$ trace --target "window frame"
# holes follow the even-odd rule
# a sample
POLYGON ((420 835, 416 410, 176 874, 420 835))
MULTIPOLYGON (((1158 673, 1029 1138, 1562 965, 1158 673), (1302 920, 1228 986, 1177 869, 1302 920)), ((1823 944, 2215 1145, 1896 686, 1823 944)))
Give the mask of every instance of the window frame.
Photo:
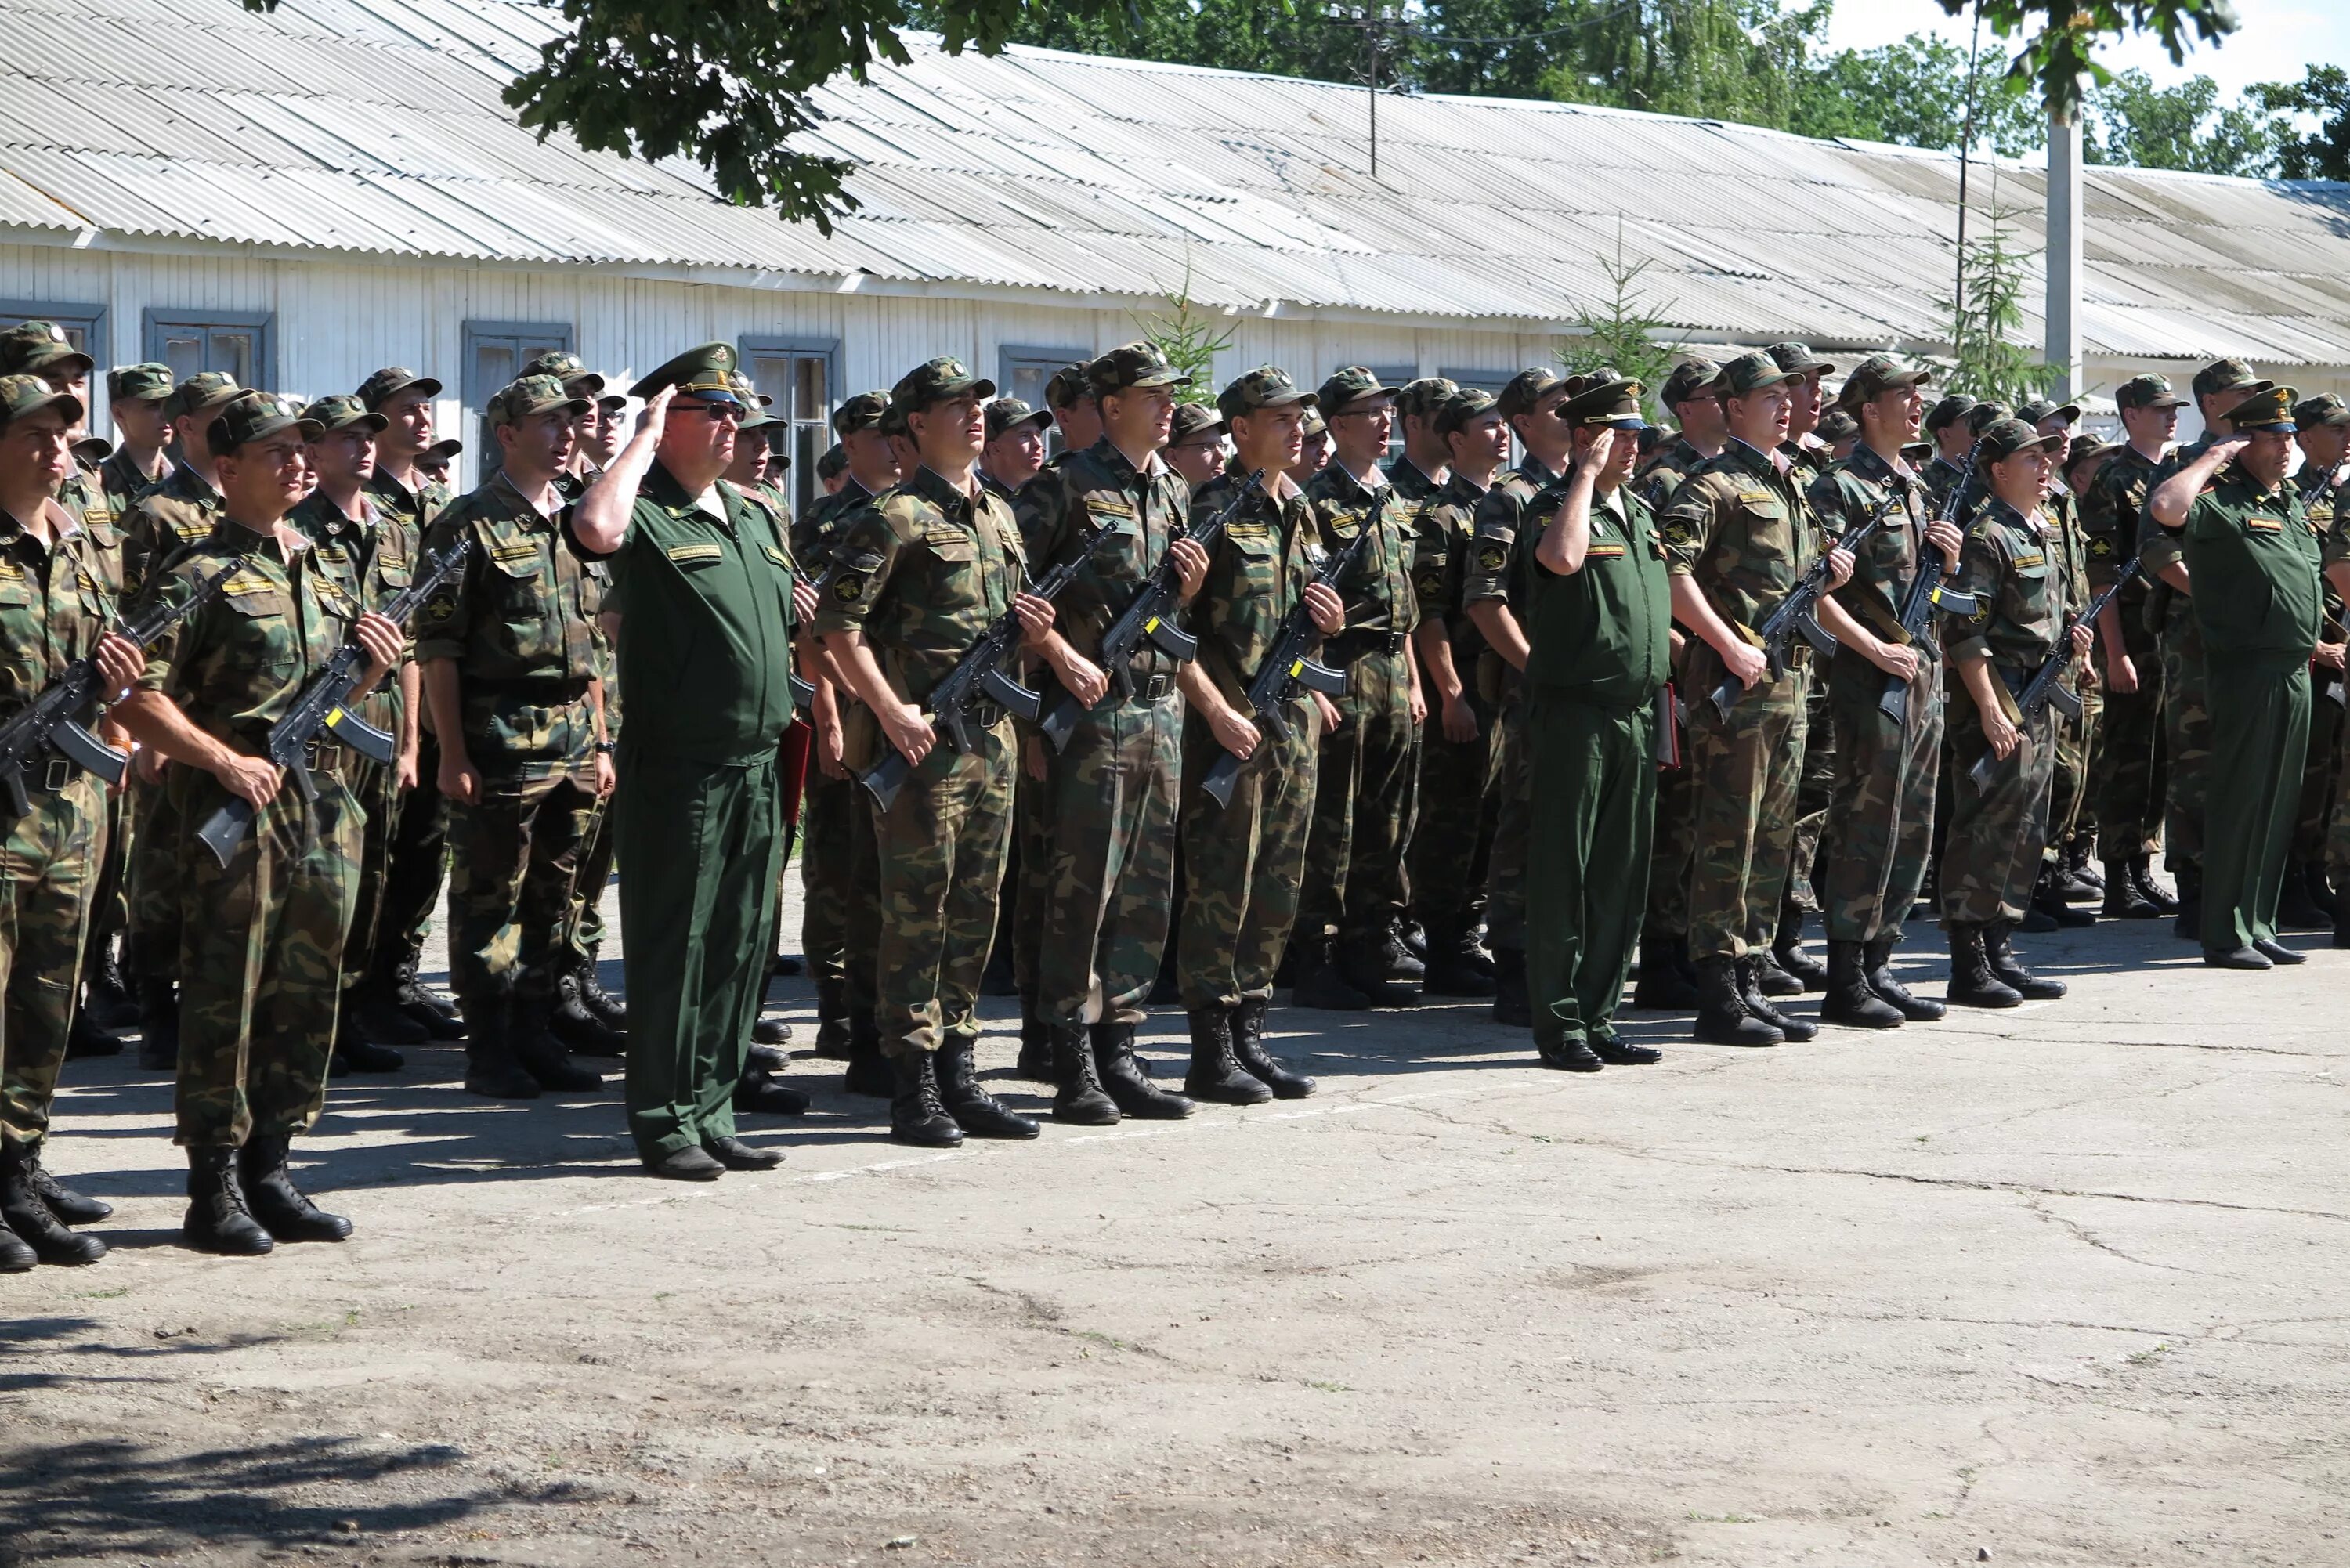
POLYGON ((741 372, 757 385, 751 363, 756 358, 821 360, 825 364, 826 405, 816 419, 807 419, 795 407, 783 417, 794 429, 794 449, 786 483, 795 518, 823 493, 815 472, 816 461, 832 442, 831 418, 844 396, 840 377, 842 340, 829 336, 745 334, 735 340, 741 372), (797 438, 801 426, 820 425, 823 439, 812 453, 805 453, 797 438))
POLYGON ((484 458, 494 449, 485 420, 485 401, 501 388, 478 386, 477 350, 486 342, 514 341, 516 371, 525 361, 521 350, 534 343, 546 343, 556 351, 577 353, 577 327, 570 323, 469 319, 462 323, 459 386, 461 438, 466 449, 460 454, 462 490, 478 486, 494 474, 495 469, 484 467, 484 458))
POLYGON ((254 389, 274 389, 277 379, 277 350, 275 311, 150 306, 142 311, 142 357, 145 361, 168 363, 163 338, 173 328, 210 331, 223 328, 253 330, 255 338, 254 389))

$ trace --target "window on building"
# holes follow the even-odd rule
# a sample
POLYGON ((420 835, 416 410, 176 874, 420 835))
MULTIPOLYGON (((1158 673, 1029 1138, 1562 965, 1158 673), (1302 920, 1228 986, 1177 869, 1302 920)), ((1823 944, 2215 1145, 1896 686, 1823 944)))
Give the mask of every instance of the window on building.
POLYGON ((838 398, 837 383, 837 340, 746 337, 739 345, 740 360, 757 392, 772 400, 766 412, 788 424, 791 467, 785 479, 795 513, 804 512, 823 492, 816 473, 816 462, 831 443, 830 417, 838 398))
POLYGON ((273 314, 266 312, 177 312, 149 310, 145 317, 145 359, 168 364, 177 380, 205 371, 225 372, 244 387, 275 390, 276 369, 273 314))
MULTIPOLYGON (((999 351, 998 395, 1018 399, 1035 410, 1046 409, 1045 389, 1054 375, 1068 366, 1095 357, 1086 349, 1027 346, 1005 346, 999 351)), ((1047 456, 1058 453, 1064 445, 1056 427, 1046 427, 1047 456)))
POLYGON ((476 321, 464 324, 462 396, 464 407, 464 459, 470 460, 473 485, 487 482, 499 470, 501 450, 487 427, 484 412, 488 400, 515 379, 522 367, 544 353, 574 350, 573 330, 570 325, 476 321))

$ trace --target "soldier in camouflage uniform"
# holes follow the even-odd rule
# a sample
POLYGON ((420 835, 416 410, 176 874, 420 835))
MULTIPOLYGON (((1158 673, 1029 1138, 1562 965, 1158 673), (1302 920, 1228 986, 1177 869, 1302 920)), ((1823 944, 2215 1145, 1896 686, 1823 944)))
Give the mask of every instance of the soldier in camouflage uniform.
MULTIPOLYGON (((1783 453, 1793 375, 1759 350, 1729 362, 1721 379, 1731 443, 1685 481, 1659 523, 1672 575, 1675 617, 1703 643, 1689 654, 1690 765, 1698 776, 1697 830, 1690 897, 1690 949, 1702 993, 1695 1037, 1710 1043, 1763 1046, 1814 1035, 1817 1026, 1773 1009, 1760 989, 1752 950, 1769 943, 1776 930, 1791 859, 1809 680, 1808 644, 1790 648, 1784 673, 1773 678, 1754 631, 1819 557, 1817 523, 1783 453), (1743 684, 1743 692, 1727 713, 1711 698, 1725 680, 1743 684)), ((1849 556, 1831 556, 1830 584, 1840 586, 1853 567, 1849 556)), ((1832 599, 1821 600, 1822 621, 1834 632, 1842 615, 1832 599)))
POLYGON ((503 451, 500 471, 486 483, 445 507, 427 528, 427 548, 437 555, 463 536, 473 544, 461 571, 437 589, 421 610, 416 649, 426 699, 441 742, 440 787, 449 803, 452 978, 467 1026, 468 1091, 492 1098, 516 1099, 601 1087, 601 1075, 576 1062, 548 1032, 578 864, 615 774, 601 719, 599 614, 607 573, 578 546, 556 479, 564 472, 587 400, 572 398, 554 377, 529 377, 512 383, 490 399, 485 421, 503 451))
MULTIPOLYGON (((837 670, 859 699, 843 744, 847 765, 862 773, 894 749, 912 765, 891 805, 873 811, 880 873, 877 1025, 896 1081, 891 1107, 892 1137, 919 1146, 954 1147, 968 1134, 1010 1137, 1036 1137, 1035 1123, 1009 1113, 980 1086, 972 1065, 977 991, 993 934, 1012 805, 1014 756, 1011 722, 1001 711, 978 712, 972 753, 961 753, 934 732, 921 705, 976 639, 1004 612, 1016 612, 1030 648, 1052 636, 1053 605, 1022 591, 1027 564, 1011 511, 976 479, 973 467, 985 440, 983 405, 995 388, 950 358, 918 366, 891 389, 891 417, 902 416, 914 471, 907 481, 865 504, 844 523, 835 548, 836 573, 814 622, 837 670)), ((1092 1083, 1090 1054, 1071 1074, 1092 1083)), ((1097 1086, 1090 1098, 1116 1116, 1097 1086)))
POLYGON ((1180 815, 1187 889, 1178 940, 1178 979, 1195 1047, 1186 1092, 1234 1104, 1305 1096, 1315 1085, 1266 1054, 1263 1036, 1278 960, 1295 921, 1315 787, 1321 714, 1310 693, 1291 701, 1286 737, 1257 725, 1246 692, 1287 616, 1302 599, 1317 629, 1326 635, 1343 625, 1344 604, 1329 587, 1313 583, 1319 546, 1303 492, 1286 472, 1302 447, 1303 414, 1315 401, 1277 368, 1263 367, 1233 380, 1222 392, 1217 408, 1232 431, 1240 472, 1213 479, 1191 499, 1195 524, 1231 506, 1248 472, 1265 471, 1265 486, 1226 524, 1186 620, 1201 651, 1178 675, 1188 703, 1180 815), (1202 786, 1208 772, 1227 753, 1243 760, 1227 804, 1220 806, 1202 786))
POLYGON ((2061 645, 2085 656, 2091 642, 2086 627, 2066 631, 2064 545, 2054 523, 2041 509, 2063 442, 2018 419, 1996 421, 1980 437, 1978 464, 1989 493, 1966 536, 1957 587, 1972 597, 1972 613, 1944 617, 1944 654, 1958 677, 1950 723, 1954 811, 1938 881, 1951 954, 1950 1002, 1963 1006, 2002 1007, 2064 995, 2064 982, 2033 976, 2015 958, 2008 942, 2028 903, 2048 833, 2048 797, 2056 757, 2053 707, 2043 707, 2022 731, 2014 695, 2061 645), (1977 784, 1970 773, 1987 753, 1998 759, 1988 787, 1977 784))
MULTIPOLYGON (((2336 760, 2335 790, 2324 842, 2323 857, 2334 900, 2334 946, 2350 949, 2350 722, 2345 722, 2342 745, 2336 760)), ((2350 504, 2344 504, 2337 487, 2333 499, 2333 518, 2322 545, 2321 558, 2325 582, 2336 597, 2350 600, 2350 504)))
MULTIPOLYGON (((2084 711, 2077 721, 2060 714, 2054 721, 2058 751, 2052 779, 2048 843, 2026 918, 2025 929, 2089 927, 2096 917, 2071 906, 2102 893, 2102 884, 2087 881, 2075 867, 2085 869, 2087 839, 2095 835, 2095 818, 2086 798, 2087 778, 2103 706, 2097 681, 2082 681, 2077 689, 2084 711)), ((2063 436, 2043 512, 2055 531, 2065 570, 2065 614, 2071 618, 2085 608, 2091 595, 2086 574, 2088 553, 2079 501, 2064 480, 2073 427, 2081 416, 2077 403, 2056 404, 2043 398, 2023 403, 2015 414, 2043 435, 2063 436)))
MULTIPOLYGON (((2312 714, 2296 826, 2278 916, 2282 925, 2329 928, 2341 919, 2343 909, 2327 881, 2324 846, 2343 770, 2345 644, 2350 644, 2350 611, 2332 581, 2322 581, 2324 618, 2312 669, 2312 714)), ((2292 410, 2303 463, 2294 479, 2307 522, 2323 552, 2345 503, 2340 494, 2345 456, 2350 454, 2350 408, 2334 393, 2303 399, 2292 410)))
POLYGON ((1943 1005, 1912 995, 1892 974, 1889 960, 1927 874, 1944 732, 1944 673, 1934 638, 1910 635, 1901 622, 1929 551, 1939 554, 1942 571, 1956 579, 1961 539, 1957 527, 1927 512, 1923 482, 1899 453, 1918 431, 1929 372, 1875 355, 1856 367, 1846 380, 1838 405, 1857 421, 1862 435, 1852 454, 1812 484, 1809 497, 1832 537, 1849 533, 1890 501, 1897 514, 1856 552, 1853 577, 1837 592, 1837 601, 1866 636, 1842 639, 1825 678, 1837 769, 1821 886, 1829 974, 1822 1020, 1857 1027, 1889 1028, 1943 1016, 1943 1005), (1880 708, 1890 677, 1899 677, 1903 692, 1900 720, 1890 720, 1880 708))
MULTIPOLYGON (((1943 511, 1950 493, 1964 479, 1967 460, 1978 431, 1972 419, 1982 405, 1964 394, 1952 393, 1937 401, 1924 421, 1924 431, 1934 445, 1934 455, 1922 474, 1931 512, 1939 516, 1943 511)), ((1959 524, 1963 527, 1967 519, 1961 517, 1959 524)))
POLYGON ((172 426, 164 410, 175 384, 169 366, 152 362, 115 368, 108 373, 109 411, 121 442, 99 469, 99 486, 111 520, 117 524, 132 501, 148 487, 164 481, 172 470, 168 450, 172 426))
MULTIPOLYGON (((6 1014, 0 1031, 0 1272, 27 1270, 37 1261, 84 1264, 105 1255, 104 1243, 64 1228, 106 1218, 109 1206, 60 1188, 40 1165, 53 1096, 71 1030, 75 990, 60 981, 76 973, 105 826, 104 789, 99 781, 53 753, 26 759, 22 783, 30 809, 5 827, 6 898, 0 902, 0 988, 6 1014)), ((97 654, 107 691, 120 691, 139 677, 144 659, 125 638, 101 633, 116 605, 105 587, 88 534, 54 496, 71 471, 70 431, 81 420, 79 401, 36 375, 0 376, 0 710, 19 711, 81 658, 97 654)))
POLYGON ((401 630, 358 606, 286 517, 304 494, 307 442, 321 433, 292 400, 254 392, 229 404, 206 432, 223 497, 223 518, 213 536, 151 572, 141 596, 150 603, 171 602, 225 567, 234 566, 221 593, 151 644, 137 690, 118 711, 136 736, 183 764, 171 777, 186 831, 177 841, 183 906, 177 1141, 188 1148, 190 1204, 182 1233, 198 1249, 254 1256, 286 1240, 342 1241, 349 1221, 320 1211, 294 1186, 287 1162, 291 1137, 308 1129, 321 1110, 340 992, 341 959, 359 875, 362 809, 348 786, 344 748, 320 740, 306 760, 319 798, 309 804, 263 753, 268 730, 340 649, 354 639, 368 655, 361 687, 378 683, 401 655, 401 630), (224 864, 196 836, 197 826, 239 799, 255 808, 250 827, 224 864))

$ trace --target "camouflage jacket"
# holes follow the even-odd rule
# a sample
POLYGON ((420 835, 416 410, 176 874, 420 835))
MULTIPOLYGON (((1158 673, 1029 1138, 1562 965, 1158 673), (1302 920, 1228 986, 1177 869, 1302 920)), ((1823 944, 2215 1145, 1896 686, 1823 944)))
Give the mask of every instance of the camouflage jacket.
MULTIPOLYGON (((1188 607, 1185 626, 1200 640, 1200 666, 1232 704, 1246 711, 1245 689, 1265 659, 1276 630, 1315 575, 1316 548, 1310 508, 1295 490, 1284 502, 1259 492, 1232 520, 1212 551, 1201 589, 1188 607)), ((1205 483, 1191 499, 1193 521, 1204 520, 1227 507, 1244 480, 1224 473, 1205 483)))
MULTIPOLYGON (((1941 455, 1938 452, 1927 465, 1921 476, 1927 491, 1930 514, 1939 515, 1947 504, 1950 495, 1964 477, 1964 465, 1941 455)), ((1963 517, 1957 520, 1963 530, 1969 520, 1963 517)))
MULTIPOLYGON (((1058 629, 1075 650, 1090 659, 1098 652, 1100 639, 1158 564, 1190 514, 1189 484, 1155 456, 1148 470, 1138 470, 1106 437, 1085 452, 1069 455, 1053 476, 1039 475, 1034 523, 1014 519, 1040 571, 1070 559, 1082 559, 1085 565, 1057 600, 1058 629)), ((1134 675, 1171 674, 1173 665, 1147 641, 1135 654, 1130 667, 1134 675)))
POLYGON ((99 566, 89 531, 78 525, 61 504, 51 508, 48 520, 57 542, 48 545, 0 512, 0 718, 18 712, 57 680, 71 663, 90 654, 118 609, 99 566))
POLYGON ((1661 514, 1686 478, 1710 460, 1684 436, 1679 436, 1639 468, 1632 486, 1653 512, 1661 514))
POLYGON ((1420 510, 1413 570, 1419 618, 1441 621, 1453 655, 1455 670, 1465 684, 1473 683, 1477 676, 1476 662, 1486 649, 1486 640, 1467 611, 1467 586, 1474 547, 1477 511, 1491 487, 1482 487, 1455 471, 1432 504, 1420 510))
MULTIPOLYGON (((1900 628, 1900 618, 1919 566, 1929 518, 1923 483, 1906 464, 1898 470, 1864 442, 1812 483, 1806 494, 1832 539, 1856 529, 1889 497, 1899 497, 1900 512, 1857 550, 1853 576, 1834 597, 1879 639, 1907 644, 1911 640, 1900 628)), ((1931 638, 1919 639, 1920 650, 1930 657, 1935 651, 1931 638)))
POLYGON ((122 535, 116 522, 117 509, 103 487, 103 470, 95 470, 78 463, 75 471, 59 488, 57 499, 88 538, 90 563, 110 597, 120 601, 124 592, 122 535))
POLYGON ((1750 637, 1807 571, 1818 555, 1818 524, 1811 504, 1790 474, 1783 474, 1770 456, 1734 440, 1722 452, 1693 472, 1659 521, 1671 574, 1692 577, 1719 615, 1750 637))
POLYGON ((1473 516, 1471 556, 1463 570, 1462 599, 1464 607, 1485 599, 1504 599, 1514 616, 1524 620, 1527 583, 1525 564, 1548 517, 1528 516, 1536 496, 1564 478, 1530 455, 1516 468, 1503 472, 1478 501, 1473 516))
POLYGON ((819 576, 830 566, 842 530, 847 521, 875 500, 875 493, 867 490, 853 474, 847 475, 838 492, 816 499, 794 522, 790 535, 790 549, 795 560, 809 573, 819 576))
MULTIPOLYGON (((286 521, 310 540, 318 564, 333 574, 342 588, 365 609, 380 612, 410 586, 415 566, 415 546, 404 525, 380 512, 363 491, 358 498, 363 518, 348 518, 322 491, 315 491, 290 513, 286 521)), ((363 701, 359 716, 397 735, 403 710, 397 678, 390 678, 363 701)))
POLYGON ((1995 497, 1989 499, 1964 539, 1959 587, 1974 595, 1977 606, 1971 617, 1945 617, 1942 636, 1947 655, 1954 661, 1987 656, 2002 672, 2024 678, 2036 671, 2064 635, 2066 587, 2061 539, 2053 521, 2043 516, 2027 519, 1995 497))
MULTIPOLYGON (((134 500, 153 484, 161 483, 137 467, 126 451, 118 450, 102 463, 98 472, 99 485, 111 519, 118 521, 134 500)), ((172 468, 167 464, 163 478, 169 479, 172 468)))
POLYGON ((420 490, 412 490, 379 466, 365 488, 380 513, 404 524, 411 540, 423 538, 429 525, 454 498, 449 486, 430 481, 420 490))
POLYGON ((142 591, 148 576, 166 566, 180 551, 212 538, 224 504, 219 491, 182 462, 176 462, 168 478, 141 493, 123 513, 120 524, 124 587, 134 597, 142 591))
MULTIPOLYGON (((2105 463, 2081 502, 2081 521, 2086 543, 2090 587, 2100 592, 2111 584, 2119 569, 2137 550, 2147 500, 2168 462, 2147 458, 2134 448, 2126 446, 2105 463)), ((2137 579, 2117 597, 2126 617, 2137 614, 2147 592, 2145 578, 2137 579)))
POLYGON ((1352 566, 1336 584, 1346 607, 1346 626, 1339 637, 1359 634, 1374 640, 1407 635, 1418 619, 1416 592, 1410 573, 1412 543, 1403 506, 1389 484, 1368 490, 1335 457, 1304 489, 1324 548, 1334 552, 1347 549, 1365 527, 1375 531, 1352 566))

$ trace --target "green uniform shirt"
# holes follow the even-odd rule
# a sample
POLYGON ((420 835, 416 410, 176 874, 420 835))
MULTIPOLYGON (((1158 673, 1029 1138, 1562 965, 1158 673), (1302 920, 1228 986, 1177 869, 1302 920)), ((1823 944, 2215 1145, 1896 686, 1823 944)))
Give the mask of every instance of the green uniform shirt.
POLYGON ((1964 540, 1959 587, 1975 596, 1977 607, 1970 618, 1946 617, 1942 640, 1950 659, 1987 655, 1999 670, 2033 674, 2046 659, 2065 632, 2065 587, 2061 540, 2044 518, 2027 519, 1994 496, 1988 501, 1964 540))
POLYGON ((2320 550, 2291 484, 2260 491, 2240 463, 2230 463, 2190 505, 2182 528, 2176 531, 2194 587, 2190 604, 2210 651, 2287 656, 2305 660, 2314 654, 2321 628, 2320 550))
MULTIPOLYGON (((1231 521, 1212 551, 1201 590, 1186 609, 1185 627, 1200 642, 1200 666, 1232 704, 1246 712, 1246 690, 1266 657, 1276 630, 1315 575, 1315 538, 1310 509, 1295 490, 1282 503, 1260 490, 1231 521)), ((1201 487, 1191 499, 1193 523, 1211 518, 1229 504, 1245 479, 1222 473, 1201 487)))
POLYGON ((71 663, 90 654, 115 613, 114 600, 94 556, 93 540, 59 507, 48 514, 56 543, 47 545, 5 514, 0 512, 0 717, 13 716, 55 682, 71 663))
MULTIPOLYGON (((1042 569, 1081 556, 1086 565, 1057 599, 1058 629, 1075 650, 1090 659, 1097 654, 1101 637, 1130 601, 1190 514, 1187 482, 1154 455, 1147 470, 1139 470, 1105 437, 1085 452, 1072 454, 1037 487, 1035 522, 1018 522, 1026 546, 1042 569), (1088 543, 1087 528, 1099 531, 1088 543)), ((1137 677, 1172 672, 1172 662, 1146 639, 1135 652, 1129 668, 1137 677)))
POLYGON ((1531 652, 1524 676, 1538 695, 1563 696, 1617 709, 1636 708, 1653 700, 1669 677, 1670 593, 1665 554, 1652 513, 1637 495, 1621 488, 1593 498, 1585 562, 1579 572, 1563 575, 1549 571, 1534 554, 1535 541, 1526 544, 1529 582, 1527 627, 1531 652))
POLYGON ((182 550, 203 542, 213 535, 224 503, 217 489, 182 462, 175 461, 172 472, 163 481, 141 493, 125 511, 120 523, 125 592, 135 595, 141 590, 150 573, 162 568, 182 550))
POLYGON ((1305 488, 1305 498, 1314 514, 1323 549, 1335 552, 1346 550, 1366 527, 1373 536, 1336 586, 1346 604, 1346 625, 1340 638, 1357 633, 1371 639, 1401 639, 1418 622, 1417 597, 1411 576, 1412 540, 1405 507, 1389 484, 1368 489, 1335 458, 1305 488))

